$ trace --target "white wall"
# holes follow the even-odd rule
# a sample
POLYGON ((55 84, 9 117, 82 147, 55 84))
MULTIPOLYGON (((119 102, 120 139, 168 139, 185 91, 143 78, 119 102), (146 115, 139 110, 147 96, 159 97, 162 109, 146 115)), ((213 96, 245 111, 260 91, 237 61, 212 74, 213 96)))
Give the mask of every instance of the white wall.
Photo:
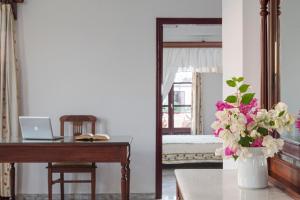
MULTIPOLYGON (((243 16, 242 1, 238 0, 222 0, 223 6, 222 12, 223 24, 222 30, 223 52, 223 99, 225 99, 228 95, 233 93, 234 91, 226 85, 225 81, 229 79, 234 76, 242 76, 243 74, 243 16)), ((230 169, 235 168, 235 162, 231 159, 223 159, 223 169, 230 169)))
MULTIPOLYGON (((254 91, 258 100, 260 96, 260 37, 259 33, 260 29, 259 6, 259 1, 239 0, 222 0, 222 5, 223 31, 222 35, 223 41, 223 96, 224 100, 228 95, 234 93, 233 89, 228 87, 224 81, 234 76, 244 76, 246 82, 251 84, 253 93, 254 91)), ((224 160, 223 168, 227 169, 236 168, 234 160, 224 160)))
POLYGON ((243 8, 242 10, 243 1, 239 0, 223 0, 222 16, 223 20, 222 34, 223 48, 223 81, 224 79, 223 86, 223 99, 234 91, 226 85, 225 81, 235 76, 243 76, 243 8))
POLYGON ((243 2, 243 59, 243 74, 246 80, 252 87, 252 91, 256 93, 256 98, 260 99, 260 88, 261 68, 260 45, 260 4, 258 0, 251 1, 245 0, 243 2))
MULTIPOLYGON (((260 99, 260 14, 259 16, 260 8, 259 1, 237 0, 223 0, 223 35, 222 33, 223 41, 223 50, 224 80, 226 80, 234 76, 244 76, 246 81, 251 84, 252 90, 256 93, 256 97, 260 99)), ((223 98, 232 92, 227 86, 224 81, 223 98)))
MULTIPOLYGON (((18 21, 18 41, 20 48, 20 61, 22 68, 22 106, 24 115, 39 115, 50 116, 53 122, 54 131, 58 134, 59 116, 63 114, 95 114, 101 121, 98 130, 114 135, 130 135, 134 137, 134 141, 132 145, 132 192, 139 193, 153 193, 155 184, 155 72, 156 66, 155 46, 156 42, 155 23, 156 17, 221 17, 221 0, 166 0, 162 1, 158 0, 147 1, 137 0, 126 1, 122 0, 30 0, 20 5, 18 21)), ((45 164, 26 165, 21 170, 19 193, 47 193, 47 184, 45 164)), ((97 178, 98 192, 119 192, 120 168, 115 164, 100 164, 97 170, 97 178)), ((82 192, 89 192, 88 186, 81 185, 82 192)))

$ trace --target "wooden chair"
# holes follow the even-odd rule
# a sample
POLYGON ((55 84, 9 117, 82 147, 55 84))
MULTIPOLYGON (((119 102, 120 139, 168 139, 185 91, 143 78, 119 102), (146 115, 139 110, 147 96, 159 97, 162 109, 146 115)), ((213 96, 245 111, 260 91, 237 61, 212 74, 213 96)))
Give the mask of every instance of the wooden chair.
MULTIPOLYGON (((77 162, 79 163, 48 163, 48 200, 52 200, 52 186, 57 183, 60 183, 61 196, 61 200, 64 200, 64 183, 91 183, 91 199, 94 200, 96 199, 96 163, 83 163, 77 162), (91 180, 64 180, 64 173, 91 173, 91 180), (60 173, 60 178, 56 180, 53 180, 53 173, 60 173)), ((79 135, 83 133, 83 123, 86 122, 90 123, 92 126, 92 134, 95 134, 96 117, 91 115, 65 115, 60 118, 60 128, 61 136, 64 136, 64 128, 66 122, 70 122, 73 127, 73 136, 79 135)))

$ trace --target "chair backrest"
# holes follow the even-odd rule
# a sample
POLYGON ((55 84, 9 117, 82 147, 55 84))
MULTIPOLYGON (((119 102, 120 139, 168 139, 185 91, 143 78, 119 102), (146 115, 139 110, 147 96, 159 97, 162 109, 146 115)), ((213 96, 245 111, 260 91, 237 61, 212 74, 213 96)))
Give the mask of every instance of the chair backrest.
POLYGON ((64 136, 64 132, 65 122, 69 122, 72 124, 73 128, 73 136, 81 135, 83 130, 83 123, 86 122, 91 123, 92 133, 93 134, 95 134, 95 126, 97 118, 95 116, 91 115, 65 115, 60 117, 60 128, 61 136, 64 136))

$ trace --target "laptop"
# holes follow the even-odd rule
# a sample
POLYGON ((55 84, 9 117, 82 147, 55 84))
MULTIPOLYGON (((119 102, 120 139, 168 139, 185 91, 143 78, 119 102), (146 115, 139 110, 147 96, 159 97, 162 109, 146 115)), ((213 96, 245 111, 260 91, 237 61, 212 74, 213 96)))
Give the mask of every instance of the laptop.
POLYGON ((26 140, 56 140, 64 138, 61 136, 53 136, 51 121, 49 117, 38 117, 24 116, 20 116, 19 119, 22 135, 23 139, 26 140))

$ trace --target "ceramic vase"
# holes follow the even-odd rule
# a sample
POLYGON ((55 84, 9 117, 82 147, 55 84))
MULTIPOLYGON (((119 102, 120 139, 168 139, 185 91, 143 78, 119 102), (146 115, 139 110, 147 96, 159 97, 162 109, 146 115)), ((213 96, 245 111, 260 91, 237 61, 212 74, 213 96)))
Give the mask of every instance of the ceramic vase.
POLYGON ((252 147, 254 148, 248 148, 249 152, 253 155, 249 158, 243 159, 238 159, 238 164, 237 162, 238 170, 238 183, 239 187, 247 189, 257 189, 266 188, 268 185, 268 169, 267 160, 264 155, 263 152, 263 148, 256 148, 252 147))

